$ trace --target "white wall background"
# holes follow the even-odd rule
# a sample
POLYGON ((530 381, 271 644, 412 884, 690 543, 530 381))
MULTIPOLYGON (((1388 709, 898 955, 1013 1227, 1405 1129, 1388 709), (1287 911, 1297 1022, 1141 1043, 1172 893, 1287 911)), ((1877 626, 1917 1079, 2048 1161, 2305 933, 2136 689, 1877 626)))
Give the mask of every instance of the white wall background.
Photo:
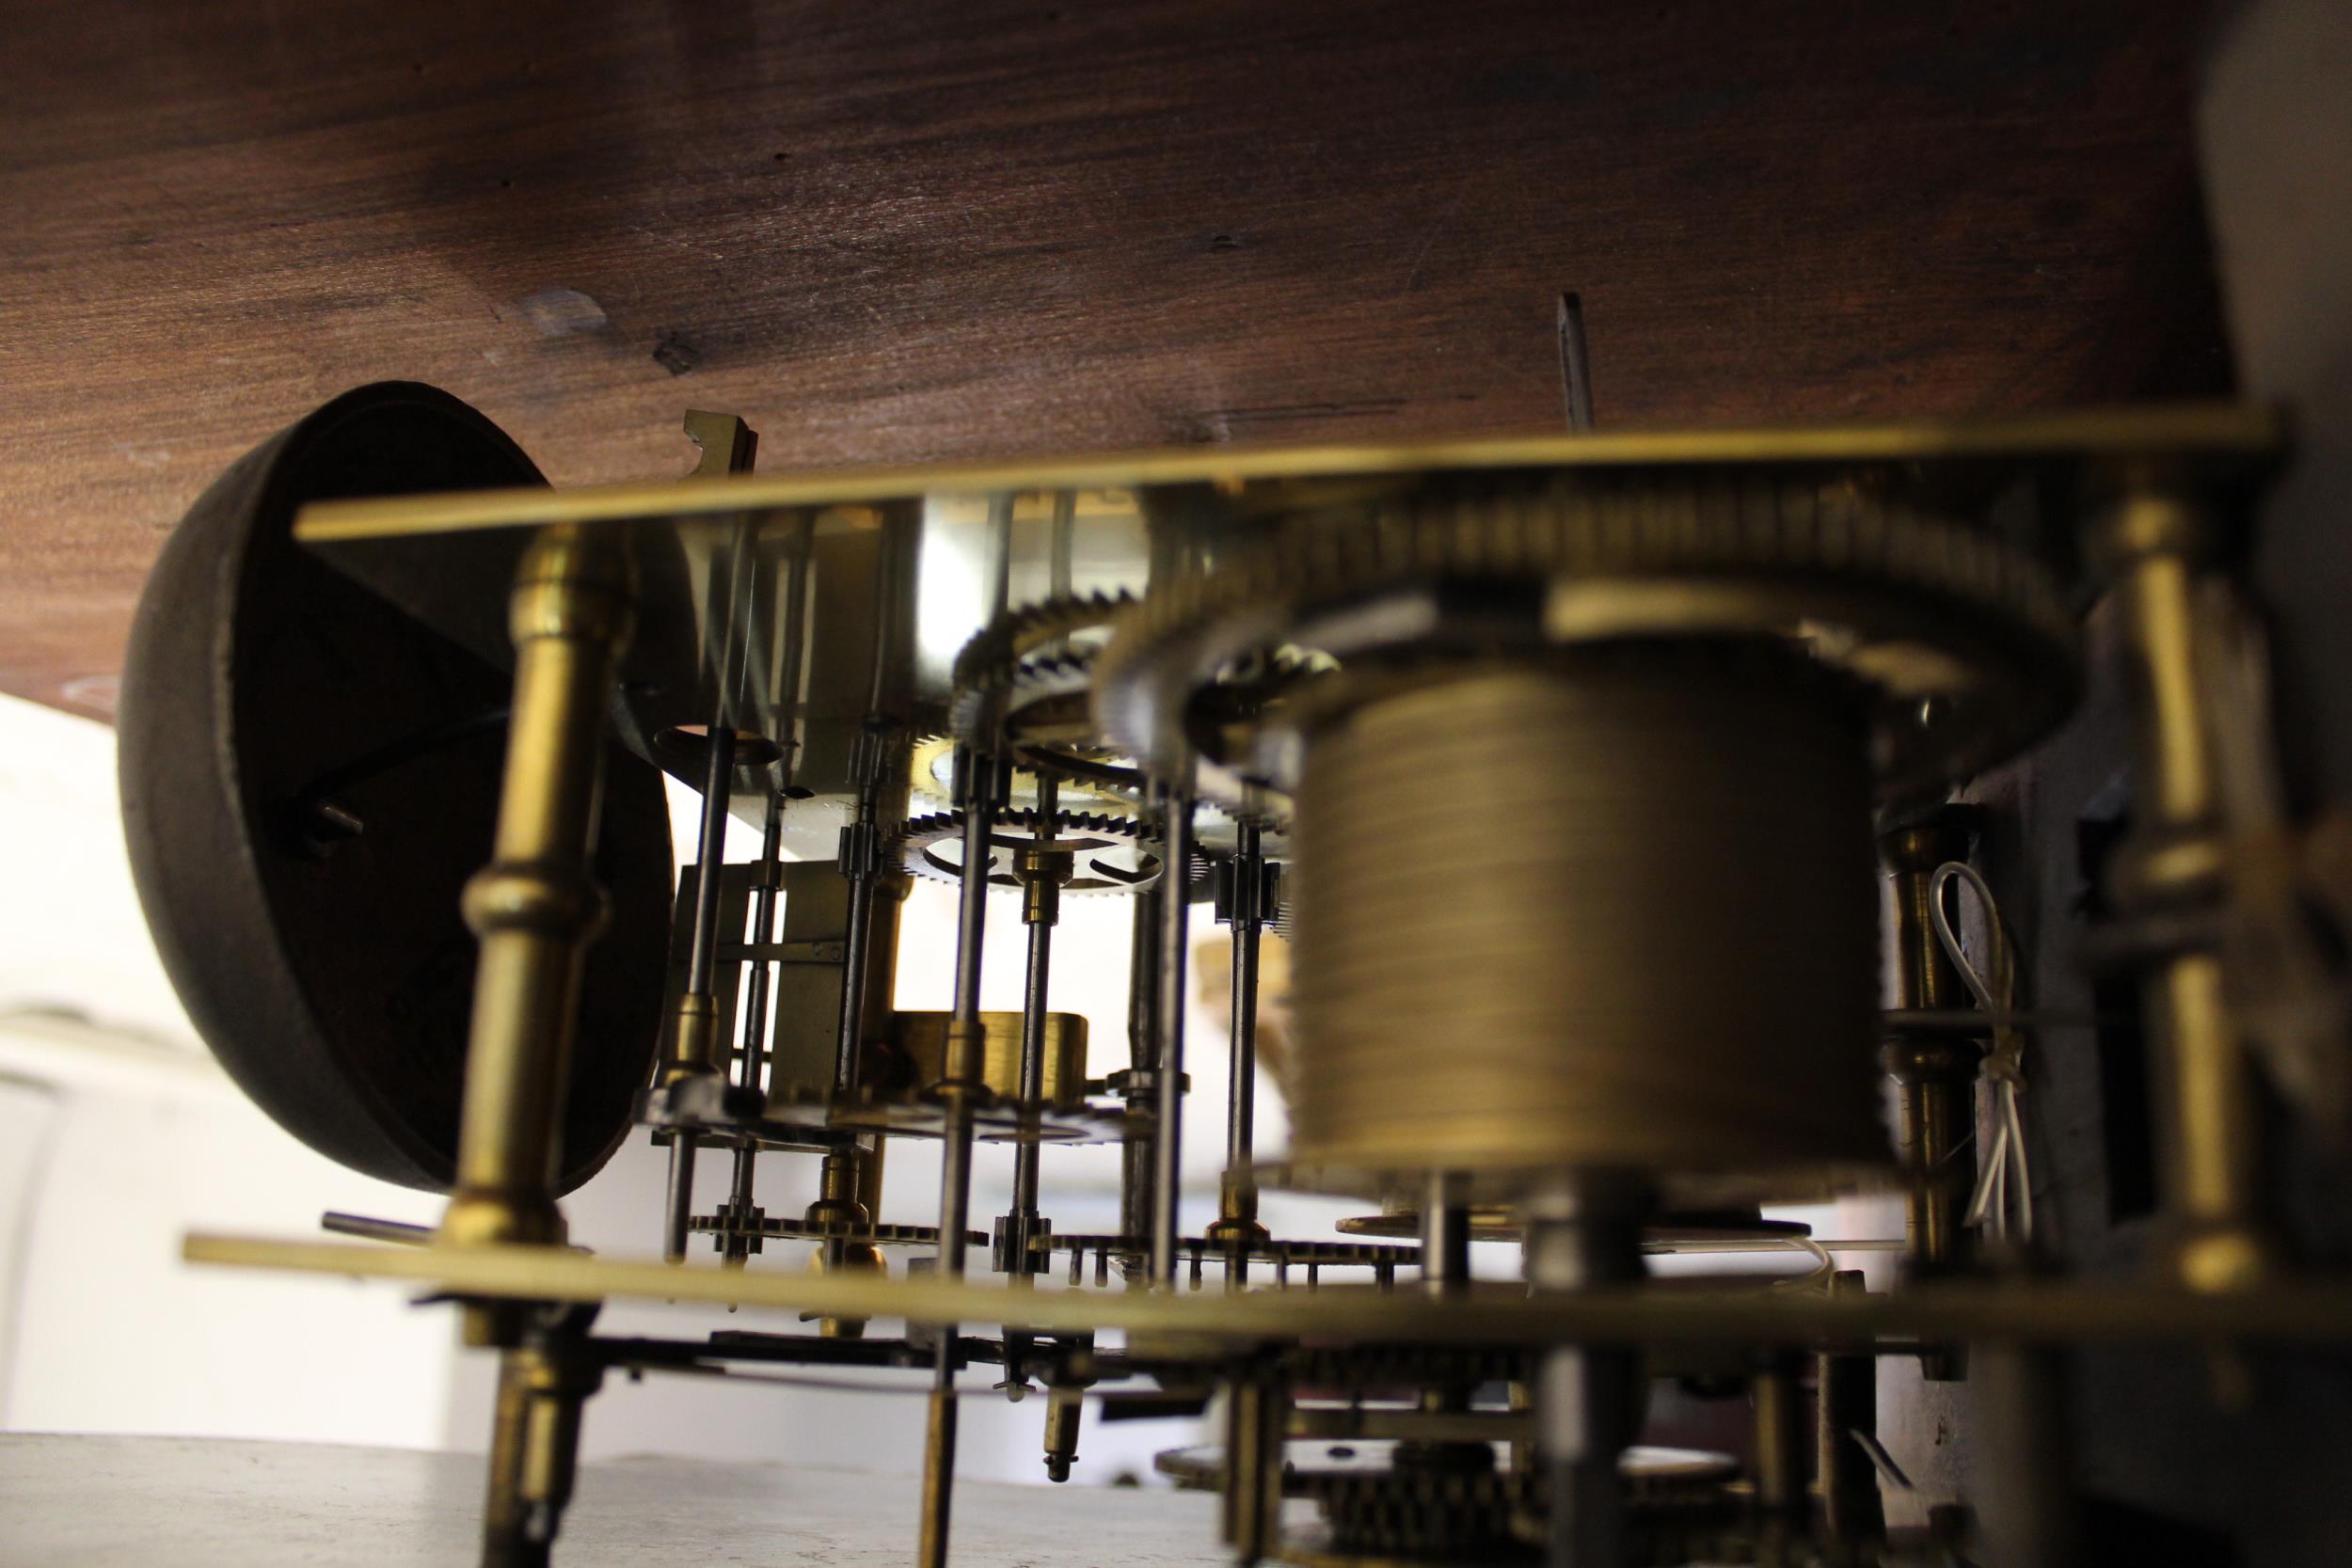
POLYGON ((206 1433, 427 1446, 441 1439, 452 1355, 447 1327, 406 1308, 398 1295, 343 1283, 191 1271, 177 1260, 181 1234, 198 1227, 305 1233, 325 1206, 386 1210, 416 1196, 344 1171, 284 1135, 232 1086, 194 1036, 155 958, 132 890, 115 808, 113 732, 97 724, 0 697, 0 1424, 11 1429, 206 1433))

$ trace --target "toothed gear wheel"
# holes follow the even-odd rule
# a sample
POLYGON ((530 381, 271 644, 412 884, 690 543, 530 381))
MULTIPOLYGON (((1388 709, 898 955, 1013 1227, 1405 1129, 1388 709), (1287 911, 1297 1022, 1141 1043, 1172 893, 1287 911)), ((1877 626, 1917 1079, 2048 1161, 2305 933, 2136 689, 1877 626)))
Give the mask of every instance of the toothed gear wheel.
MULTIPOLYGON (((1158 841, 1148 824, 1136 817, 1060 810, 1053 815, 1054 846, 1073 852, 1073 876, 1062 890, 1071 894, 1132 893, 1158 880, 1163 863, 1158 841)), ((964 817, 961 810, 913 817, 892 833, 892 851, 910 874, 952 884, 960 883, 964 817)), ((988 880, 992 887, 1017 889, 1022 885, 1015 869, 1021 853, 1041 842, 1041 814, 1032 809, 1015 808, 995 812, 991 827, 992 856, 988 880)))
POLYGON ((1285 1373, 1292 1386, 1358 1391, 1414 1390, 1442 1384, 1478 1384, 1529 1381, 1536 1371, 1536 1354, 1520 1347, 1368 1344, 1346 1347, 1296 1347, 1284 1357, 1285 1373))
POLYGON ((1532 1475, 1491 1468, 1466 1472, 1392 1470, 1367 1474, 1307 1476, 1298 1489, 1316 1502, 1337 1550, 1345 1553, 1445 1560, 1519 1557, 1526 1549, 1515 1530, 1515 1520, 1533 1512, 1538 1488, 1532 1475))
POLYGON ((950 731, 965 742, 991 747, 998 742, 1007 706, 1018 690, 1033 696, 1087 691, 1092 658, 1103 634, 1119 613, 1137 602, 1129 593, 1058 596, 1006 612, 974 637, 958 655, 952 673, 954 692, 950 707, 950 731), (1078 641, 1094 632, 1094 641, 1078 641))
MULTIPOLYGON (((1992 532, 1857 483, 1766 476, 1635 472, 1609 477, 1579 475, 1522 485, 1448 486, 1298 518, 1207 572, 1168 583, 1122 614, 1094 665, 1095 713, 1106 740, 1160 766, 1198 740, 1197 700, 1233 661, 1279 641, 1335 655, 1345 672, 1409 651, 1422 665, 1449 654, 1643 641, 1784 640, 1860 679, 1877 695, 1875 762, 1887 795, 1933 786, 1998 761, 2046 730, 2071 706, 2080 678, 2076 626, 2056 577, 2042 562, 1992 532)), ((1280 788, 1294 782, 1296 748, 1236 746, 1211 761, 1280 788)))
MULTIPOLYGON (((1122 593, 1048 600, 1009 612, 968 642, 956 660, 949 731, 967 744, 1009 747, 1032 782, 1024 786, 1017 772, 1013 805, 1036 805, 1035 777, 1042 772, 1093 799, 1119 803, 1140 802, 1146 779, 1126 754, 1104 743, 1092 712, 1091 689, 1102 637, 1119 615, 1139 601, 1122 593)), ((1203 719, 1212 725, 1243 723, 1308 680, 1333 671, 1332 661, 1295 648, 1275 647, 1245 661, 1203 701, 1203 719)), ((1288 803, 1277 797, 1213 792, 1200 800, 1203 839, 1220 846, 1230 841, 1232 816, 1244 814, 1278 834, 1287 832, 1288 803)), ((939 800, 952 797, 920 779, 923 752, 918 747, 916 792, 939 800)))
MULTIPOLYGON (((1310 1476, 1295 1490, 1316 1500, 1338 1555, 1392 1560, 1400 1558, 1448 1562, 1539 1559, 1549 1498, 1540 1473, 1498 1467, 1468 1469, 1408 1466, 1400 1453, 1396 1466, 1385 1471, 1310 1476)), ((1724 1484, 1734 1467, 1711 1455, 1673 1456, 1672 1450, 1633 1449, 1621 1469, 1631 1533, 1628 1561, 1640 1564, 1686 1562, 1737 1520, 1737 1510, 1724 1484), (1645 1453, 1667 1454, 1674 1461, 1658 1466, 1643 1462, 1645 1453)))
MULTIPOLYGON (((1284 1497, 1313 1499, 1324 1521, 1323 1536, 1287 1542, 1280 1557, 1319 1567, 1401 1561, 1496 1562, 1536 1559, 1545 1537, 1548 1483, 1540 1471, 1509 1469, 1499 1445, 1477 1443, 1419 1444, 1382 1439, 1293 1439, 1285 1445, 1281 1469, 1284 1497)), ((1739 1473, 1730 1456, 1698 1450, 1636 1446, 1620 1455, 1619 1475, 1632 1529, 1628 1562, 1647 1565, 1715 1560, 1710 1551, 1740 1517, 1737 1497, 1726 1486, 1739 1473)), ((1213 1445, 1156 1454, 1153 1467, 1182 1488, 1224 1491, 1227 1482, 1224 1450, 1213 1445)))
MULTIPOLYGON (((1115 750, 1104 744, 1089 701, 1099 646, 1065 652, 1041 654, 1022 661, 1006 685, 997 734, 1018 747, 1089 750, 1109 757, 1115 750)), ((1336 662, 1295 648, 1278 647, 1244 662, 1200 694, 1198 719, 1212 726, 1246 721, 1312 677, 1336 671, 1336 662)))
MULTIPOLYGON (((911 794, 922 807, 946 809, 954 806, 953 757, 959 744, 952 736, 925 736, 912 743, 908 767, 911 794)), ((1120 813, 1134 809, 1134 792, 1112 784, 1064 775, 1056 770, 1062 803, 1120 813)), ((1038 775, 1027 768, 1016 768, 1011 772, 1009 806, 1033 809, 1038 803, 1038 775)))

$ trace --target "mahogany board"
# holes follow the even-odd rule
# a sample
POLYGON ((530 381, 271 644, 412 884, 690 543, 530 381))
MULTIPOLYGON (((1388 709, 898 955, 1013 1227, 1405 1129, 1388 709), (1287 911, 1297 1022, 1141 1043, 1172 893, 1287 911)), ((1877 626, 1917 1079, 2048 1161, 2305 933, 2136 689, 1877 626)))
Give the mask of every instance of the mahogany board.
POLYGON ((1598 421, 1617 425, 2016 409, 2228 388, 2186 115, 2201 8, 2186 3, 1496 3, 506 5, 4 0, 0 85, 0 689, 103 716, 141 577, 180 512, 233 456, 338 391, 378 377, 421 378, 472 400, 564 483, 684 471, 683 408, 740 411, 761 431, 764 467, 1231 441, 1365 439, 1545 428, 1563 417, 1553 312, 1563 290, 1584 301, 1598 421))

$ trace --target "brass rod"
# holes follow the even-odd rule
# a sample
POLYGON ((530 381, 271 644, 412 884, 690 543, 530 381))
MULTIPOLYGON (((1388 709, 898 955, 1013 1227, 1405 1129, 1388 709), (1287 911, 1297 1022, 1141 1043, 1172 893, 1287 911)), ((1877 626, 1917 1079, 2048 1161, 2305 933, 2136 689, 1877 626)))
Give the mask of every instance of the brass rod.
POLYGON ((527 1350, 530 1387, 525 1425, 521 1472, 521 1523, 525 1544, 540 1562, 546 1560, 571 1492, 579 1432, 580 1402, 555 1384, 559 1375, 543 1351, 527 1350))
MULTIPOLYGON (((1635 1434, 1638 1370, 1633 1353, 1623 1345, 1556 1345, 1546 1352, 1539 1365, 1536 1405, 1549 1505, 1546 1548, 1548 1568, 1615 1568, 1628 1558, 1629 1524, 1619 1472, 1620 1454, 1635 1434)), ((1645 1274, 1638 1249, 1638 1222, 1610 1196, 1564 1188, 1532 1195, 1524 1212, 1526 1276, 1532 1301, 1573 1306, 1595 1291, 1622 1286, 1645 1274)), ((1423 1305, 1438 1311, 1458 1311, 1465 1302, 1430 1300, 1423 1305)))
POLYGON ((1433 1295, 1459 1295, 1470 1283, 1470 1211, 1462 1199, 1460 1180, 1450 1172, 1431 1172, 1424 1190, 1421 1213, 1422 1266, 1421 1278, 1423 1288, 1433 1295))
MULTIPOLYGON (((1155 882, 1132 897, 1127 1029, 1131 1090, 1126 1101, 1130 1114, 1121 1134, 1120 1235, 1144 1238, 1152 1233, 1155 1210, 1156 1131, 1157 1094, 1150 1077, 1157 1068, 1158 966, 1156 954, 1162 919, 1163 884, 1155 882)), ((1121 1276, 1132 1282, 1149 1271, 1149 1256, 1142 1259, 1121 1257, 1121 1276)))
MULTIPOLYGON (((1021 1100, 1033 1104, 1042 1099, 1048 992, 1050 979, 1053 923, 1041 921, 1030 925, 1025 977, 1025 1003, 1018 1082, 1021 1100)), ((1038 1196, 1037 1142, 1025 1140, 1016 1150, 1015 1205, 1033 1210, 1038 1196)))
POLYGON ((1163 794, 1163 896, 1157 983, 1157 1114, 1154 1136, 1154 1196, 1152 1235, 1152 1279, 1164 1290, 1175 1288, 1182 1164, 1182 1105, 1189 924, 1188 879, 1192 853, 1192 799, 1188 786, 1177 785, 1163 794))
POLYGON ((1973 1414, 1978 1421, 1970 1500, 1978 1516, 1979 1560, 2010 1568, 2065 1568, 2097 1559, 2077 1514, 2076 1481, 2070 1452, 2066 1368, 2062 1354, 2051 1348, 1995 1343, 1983 1348, 1975 1357, 1973 1414))
POLYGON ((842 997, 836 1037, 834 1081, 836 1092, 849 1092, 857 1085, 873 940, 875 882, 882 873, 881 797, 889 776, 886 742, 898 727, 883 708, 898 586, 897 531, 886 524, 880 537, 873 621, 874 648, 869 669, 866 718, 852 744, 851 775, 856 786, 854 819, 842 832, 835 862, 849 881, 842 997))
POLYGON ((861 773, 853 824, 843 832, 838 859, 849 884, 844 951, 843 988, 836 1037, 834 1080, 836 1092, 856 1087, 863 1037, 869 951, 872 939, 874 884, 880 870, 878 803, 881 785, 879 744, 869 744, 869 735, 860 735, 858 766, 861 773))
POLYGON ((682 1262, 687 1254, 693 1203, 693 1189, 697 1147, 691 1133, 683 1130, 673 1132, 669 1146, 664 1195, 662 1243, 664 1259, 673 1263, 682 1262))
MULTIPOLYGON (((1820 1532, 1824 1544, 1851 1560, 1860 1557, 1857 1548, 1883 1539, 1886 1523, 1876 1465, 1865 1439, 1875 1442, 1877 1430, 1877 1366, 1872 1357, 1847 1354, 1824 1354, 1815 1356, 1814 1470, 1819 1499, 1820 1532)), ((1832 1296, 1842 1298, 1862 1293, 1867 1289, 1860 1271, 1836 1272, 1829 1284, 1832 1296)))
MULTIPOLYGON (((721 710, 708 726, 697 857, 695 897, 691 911, 687 974, 674 1029, 672 1059, 664 1073, 668 1080, 713 1073, 719 1069, 715 977, 719 943, 718 911, 724 875, 724 850, 738 736, 721 710)), ((694 1132, 682 1128, 673 1132, 669 1141, 663 1239, 664 1256, 675 1261, 684 1259, 688 1243, 698 1144, 694 1132)))
MULTIPOLYGON (((1057 914, 1058 886, 1050 880, 1051 872, 1034 865, 1025 868, 1024 918, 1028 936, 1017 1092, 1025 1103, 1034 1105, 1042 1101, 1052 942, 1057 914)), ((1012 1273, 1025 1275, 1043 1262, 1029 1248, 1029 1233, 1039 1217, 1040 1144, 1024 1140, 1015 1149, 1012 1243, 1009 1259, 1012 1273)), ((1036 819, 1040 843, 1050 843, 1058 808, 1057 781, 1041 776, 1037 785, 1036 819)))
MULTIPOLYGON (((782 795, 771 793, 766 807, 758 874, 752 892, 750 943, 760 946, 773 942, 780 867, 782 795)), ((735 1081, 741 1087, 758 1089, 760 1058, 766 1047, 773 966, 764 958, 750 961, 745 981, 744 1025, 735 1081)))
POLYGON ((1226 1407, 1226 1479, 1222 1513, 1222 1530, 1236 1568, 1251 1568, 1272 1549, 1279 1505, 1285 1399, 1267 1371, 1251 1366, 1229 1382, 1226 1407))
POLYGON ((687 991, 703 996, 712 996, 718 941, 717 925, 737 742, 736 731, 722 719, 714 719, 708 730, 697 863, 698 876, 689 950, 687 991))
POLYGON ((1246 1280, 1248 1262, 1246 1243, 1258 1213, 1258 1191, 1248 1173, 1254 1159, 1254 1105, 1257 1067, 1258 998, 1264 879, 1261 827, 1251 820, 1237 822, 1235 848, 1231 866, 1230 1053, 1226 1170, 1221 1188, 1221 1220, 1235 1246, 1229 1259, 1228 1287, 1236 1287, 1246 1280))
MULTIPOLYGON (((734 1080, 740 1087, 758 1090, 760 1060, 766 1046, 771 976, 770 961, 755 958, 748 964, 744 1007, 744 1030, 734 1080)), ((771 791, 765 814, 758 878, 753 891, 750 944, 757 946, 771 942, 780 871, 779 864, 783 796, 771 791)), ((740 1227, 749 1223, 755 1192, 757 1147, 746 1141, 733 1151, 729 1202, 737 1217, 738 1230, 727 1237, 723 1253, 732 1261, 747 1259, 750 1243, 740 1227)))
POLYGON ((529 1408, 527 1351, 517 1348, 501 1353, 494 1409, 493 1433, 487 1464, 486 1490, 482 1530, 482 1568, 515 1568, 532 1555, 525 1544, 521 1487, 529 1408))
POLYGON ((1756 1513, 1756 1561, 1765 1568, 1790 1568, 1803 1560, 1801 1544, 1808 1511, 1806 1466, 1810 1454, 1805 1439, 1805 1406, 1799 1387, 1797 1364, 1783 1354, 1757 1370, 1751 1381, 1754 1442, 1754 1503, 1756 1513))
MULTIPOLYGON (((978 1050, 980 976, 989 869, 992 865, 993 760, 965 748, 959 755, 957 764, 964 814, 962 848, 964 860, 960 878, 956 964, 951 1013, 973 1031, 972 1045, 978 1050)), ((971 1076, 976 1082, 979 1076, 976 1057, 971 1076)))
MULTIPOLYGON (((958 1401, 950 1386, 951 1372, 941 1373, 929 1396, 917 1558, 920 1568, 946 1568, 952 1512, 952 1483, 957 1444, 958 1401)), ((944 1347, 952 1336, 943 1329, 942 1367, 950 1353, 944 1347)))
MULTIPOLYGON (((973 1125, 972 1097, 978 1092, 984 1039, 979 999, 994 787, 993 761, 966 747, 958 756, 958 788, 963 799, 963 860, 961 871, 956 979, 944 1079, 938 1088, 946 1109, 942 1142, 938 1276, 943 1283, 959 1283, 965 1272, 973 1125)), ((956 1323, 950 1320, 934 1324, 937 1345, 926 1448, 918 1556, 922 1568, 946 1568, 956 1450, 957 1415, 953 1386, 956 1323)))

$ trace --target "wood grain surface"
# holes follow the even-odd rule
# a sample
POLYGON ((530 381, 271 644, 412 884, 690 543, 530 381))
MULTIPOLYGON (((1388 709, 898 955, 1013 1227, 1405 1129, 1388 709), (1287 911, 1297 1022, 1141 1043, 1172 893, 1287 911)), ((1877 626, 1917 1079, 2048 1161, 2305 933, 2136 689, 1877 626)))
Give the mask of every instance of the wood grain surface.
POLYGON ((498 5, 5 0, 0 110, 0 689, 102 714, 143 572, 176 516, 231 457, 325 398, 369 379, 413 376, 454 390, 508 427, 559 483, 683 471, 686 405, 741 411, 762 431, 764 467, 1214 441, 1366 438, 1547 427, 1562 417, 1552 315, 1564 289, 1584 299, 1599 421, 1657 423, 2022 408, 2228 386, 2185 111, 2201 10, 2188 3, 1719 3, 498 5))

